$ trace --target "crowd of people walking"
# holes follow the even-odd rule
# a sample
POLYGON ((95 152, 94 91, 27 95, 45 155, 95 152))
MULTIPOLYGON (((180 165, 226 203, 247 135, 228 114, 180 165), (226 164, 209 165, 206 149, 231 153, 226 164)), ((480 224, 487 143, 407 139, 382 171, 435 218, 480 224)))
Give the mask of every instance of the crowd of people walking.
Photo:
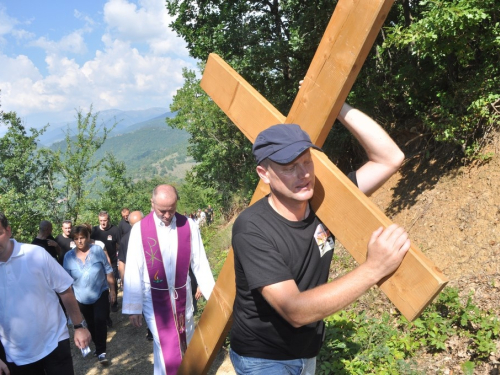
POLYGON ((194 212, 190 213, 185 212, 184 215, 185 216, 193 220, 198 226, 199 227, 206 225, 210 226, 213 223, 214 219, 214 211, 210 204, 204 209, 199 208, 197 211, 192 211, 194 212))
POLYGON ((111 224, 108 212, 102 211, 97 214, 98 225, 83 223, 73 226, 72 220, 63 220, 59 234, 54 239, 52 222, 45 220, 40 222, 37 234, 30 245, 19 243, 11 238, 12 231, 5 213, 0 212, 0 375, 74 374, 68 327, 73 329, 74 343, 86 357, 91 351, 101 365, 108 365, 111 359, 107 351, 107 332, 114 325, 109 313, 119 311, 117 295, 121 286, 126 300, 123 313, 129 314, 132 325, 141 326, 143 312, 148 326, 146 338, 154 342, 155 373, 162 373, 165 368, 175 369, 179 365, 182 351, 177 356, 165 355, 167 346, 169 354, 178 336, 159 324, 154 315, 159 311, 174 311, 171 323, 175 332, 181 319, 187 330, 180 342, 185 348, 194 330, 193 316, 196 309, 196 301, 203 295, 207 300, 215 284, 202 243, 199 226, 212 223, 213 211, 210 205, 195 220, 176 213, 177 192, 172 185, 161 185, 156 188, 151 201, 153 209, 149 215, 123 208, 121 212, 122 219, 117 226, 111 224), (147 236, 156 236, 158 245, 156 256, 167 260, 163 267, 166 289, 174 292, 169 300, 160 290, 162 303, 155 302, 158 293, 153 291, 153 285, 161 285, 148 269, 148 248, 142 249, 141 235, 145 225, 132 226, 142 222, 152 223, 147 236), (185 295, 181 306, 176 300, 178 295, 185 295), (175 238, 178 227, 184 237, 175 238), (151 293, 151 298, 143 297, 146 290, 151 293), (177 259, 183 259, 183 263, 176 267, 177 259), (130 250, 129 243, 135 248, 130 250), (17 278, 22 273, 23 279, 17 278))

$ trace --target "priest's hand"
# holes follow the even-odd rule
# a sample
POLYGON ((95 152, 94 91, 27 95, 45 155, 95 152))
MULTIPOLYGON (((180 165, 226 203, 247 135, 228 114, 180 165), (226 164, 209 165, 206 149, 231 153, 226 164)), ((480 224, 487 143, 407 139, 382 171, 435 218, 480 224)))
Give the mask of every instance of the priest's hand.
POLYGON ((198 285, 195 295, 195 299, 198 300, 199 300, 199 299, 202 295, 202 293, 200 288, 198 285))
POLYGON ((129 319, 132 325, 137 328, 142 326, 142 314, 133 314, 129 316, 129 319))

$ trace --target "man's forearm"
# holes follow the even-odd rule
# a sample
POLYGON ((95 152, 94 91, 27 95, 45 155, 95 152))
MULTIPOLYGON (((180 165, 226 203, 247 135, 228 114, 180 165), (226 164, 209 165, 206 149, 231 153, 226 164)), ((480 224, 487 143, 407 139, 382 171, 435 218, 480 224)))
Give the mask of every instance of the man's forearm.
POLYGON ((81 313, 76 299, 73 291, 71 287, 65 291, 59 294, 64 305, 67 313, 71 320, 73 324, 77 324, 81 323, 84 319, 81 313))
POLYGON ((118 260, 118 269, 120 277, 120 279, 122 280, 122 284, 124 281, 125 263, 120 260, 118 260))
POLYGON ((108 275, 107 273, 107 280, 110 291, 110 292, 115 293, 115 281, 113 273, 109 273, 108 275))
POLYGON ((338 118, 342 123, 353 135, 360 143, 366 152, 370 161, 382 163, 393 163, 397 164, 398 161, 403 159, 404 155, 397 145, 380 125, 367 115, 359 110, 351 107, 347 104, 344 104, 338 118))
MULTIPOLYGON (((74 295, 72 288, 70 287, 65 291, 59 294, 68 314, 73 324, 80 324, 84 319, 80 311, 78 303, 74 295)), ((91 339, 91 335, 88 329, 84 328, 74 329, 74 340, 75 344, 78 348, 82 349, 88 346, 91 339)))
POLYGON ((403 228, 393 224, 385 229, 381 227, 373 232, 368 244, 367 260, 348 274, 333 281, 302 292, 298 288, 294 280, 288 280, 263 287, 260 290, 267 302, 286 320, 294 327, 299 327, 322 319, 344 308, 353 302, 384 277, 394 272, 401 263, 410 246, 408 235, 403 228))
POLYGON ((267 286, 261 289, 263 296, 279 314, 293 326, 297 328, 302 326, 325 318, 344 308, 353 302, 363 294, 376 283, 376 279, 371 279, 360 273, 361 269, 356 269, 342 277, 331 282, 306 291, 300 292, 293 280, 288 280, 284 282, 267 286))
POLYGON ((338 118, 343 124, 360 143, 368 156, 368 161, 356 171, 356 177, 359 189, 366 194, 369 195, 375 191, 387 181, 399 168, 404 160, 404 154, 381 126, 368 116, 362 112, 349 106, 348 104, 344 104, 338 118))

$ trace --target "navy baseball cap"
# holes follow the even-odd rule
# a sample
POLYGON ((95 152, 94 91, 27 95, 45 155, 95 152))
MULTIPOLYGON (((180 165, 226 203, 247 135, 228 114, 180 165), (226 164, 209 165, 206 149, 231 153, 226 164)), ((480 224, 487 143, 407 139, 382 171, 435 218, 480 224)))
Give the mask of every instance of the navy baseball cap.
POLYGON ((308 134, 299 127, 301 126, 294 124, 278 124, 270 127, 259 133, 252 147, 252 151, 257 163, 260 164, 264 159, 268 158, 274 162, 281 164, 286 164, 291 162, 306 150, 311 147, 321 151, 323 150, 312 143, 308 134))

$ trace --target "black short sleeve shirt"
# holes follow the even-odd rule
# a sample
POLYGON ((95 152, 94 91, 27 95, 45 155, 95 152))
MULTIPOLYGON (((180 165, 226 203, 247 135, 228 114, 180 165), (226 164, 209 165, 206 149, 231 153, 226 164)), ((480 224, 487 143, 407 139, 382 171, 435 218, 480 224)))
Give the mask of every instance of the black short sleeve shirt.
MULTIPOLYGON (((307 218, 301 221, 290 221, 281 216, 269 205, 267 196, 248 208, 240 215, 233 226, 232 243, 235 259, 236 295, 233 312, 234 320, 231 332, 231 348, 240 355, 244 356, 277 360, 286 360, 302 358, 312 358, 318 354, 323 340, 324 324, 322 320, 297 328, 292 326, 273 309, 260 293, 259 288, 265 286, 288 280, 294 280, 300 291, 308 290, 327 282, 334 248, 334 238, 312 210, 307 218)), ((355 183, 355 174, 348 175, 355 183)))
POLYGON ((120 234, 118 229, 115 225, 111 225, 103 231, 100 226, 96 226, 92 228, 91 239, 98 240, 103 242, 110 259, 112 265, 116 265, 117 255, 117 246, 120 241, 120 234))

